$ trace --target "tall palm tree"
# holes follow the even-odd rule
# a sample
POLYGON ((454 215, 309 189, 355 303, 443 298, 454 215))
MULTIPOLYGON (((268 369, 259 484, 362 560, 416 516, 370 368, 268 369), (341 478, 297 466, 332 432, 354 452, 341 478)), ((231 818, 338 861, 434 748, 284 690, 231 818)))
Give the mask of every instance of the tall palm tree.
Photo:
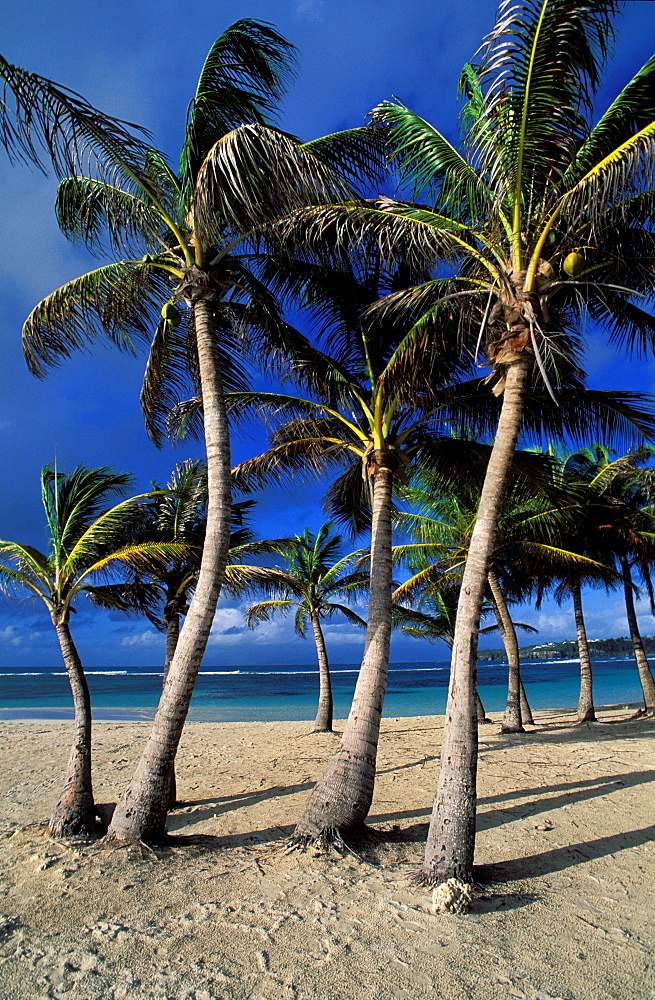
POLYGON ((333 716, 333 700, 328 658, 321 620, 330 619, 338 612, 350 623, 365 628, 367 623, 351 608, 333 598, 341 596, 354 596, 368 587, 368 573, 351 570, 355 553, 336 559, 342 544, 342 536, 333 533, 333 526, 329 522, 322 525, 315 535, 308 529, 279 546, 278 552, 285 557, 286 565, 284 572, 276 571, 271 575, 271 582, 280 595, 252 605, 245 612, 248 624, 251 628, 261 621, 267 621, 277 613, 285 614, 295 609, 295 630, 304 639, 308 622, 313 630, 319 673, 319 698, 313 733, 332 732, 333 716))
POLYGON ((25 593, 38 598, 45 604, 56 632, 70 683, 75 713, 75 738, 71 749, 63 791, 50 821, 50 832, 54 837, 94 832, 95 819, 91 772, 91 708, 88 688, 81 661, 70 631, 70 616, 80 595, 91 597, 107 575, 149 571, 177 554, 177 546, 134 542, 135 526, 142 520, 149 493, 122 501, 107 509, 107 503, 124 493, 131 478, 108 469, 79 466, 66 476, 47 464, 41 471, 41 494, 50 536, 49 552, 43 553, 30 545, 0 540, 0 553, 7 561, 0 564, 0 587, 7 594, 25 593))
POLYGON ((342 239, 355 238, 364 226, 387 255, 419 253, 422 260, 447 260, 449 267, 421 286, 386 299, 384 311, 418 316, 416 326, 427 338, 435 328, 451 326, 475 350, 476 333, 486 341, 492 389, 503 401, 465 571, 459 606, 437 792, 421 878, 432 885, 450 877, 471 880, 475 832, 477 738, 474 709, 477 632, 498 515, 532 379, 542 382, 559 401, 581 377, 576 320, 586 312, 608 332, 610 341, 650 352, 655 340, 655 319, 633 300, 653 290, 652 165, 655 148, 655 56, 649 60, 593 126, 590 112, 613 35, 613 16, 621 5, 613 0, 502 0, 494 27, 483 42, 476 65, 467 65, 462 78, 464 145, 461 153, 435 128, 398 102, 385 102, 374 111, 374 120, 387 128, 399 174, 429 204, 383 199, 366 207, 346 204, 304 214, 305 240, 319 241, 320 233, 337 232, 342 239))
POLYGON ((207 528, 199 576, 152 731, 132 781, 116 809, 107 837, 115 840, 156 839, 164 834, 166 781, 185 720, 195 679, 210 631, 226 565, 230 528, 230 446, 223 390, 243 386, 247 380, 237 358, 269 337, 279 347, 290 335, 272 296, 250 267, 250 256, 242 252, 244 236, 256 224, 261 204, 275 195, 280 206, 341 196, 351 189, 332 169, 335 164, 366 165, 368 144, 361 134, 380 131, 366 129, 301 145, 267 127, 293 63, 293 48, 269 25, 243 18, 220 35, 209 52, 190 107, 178 176, 159 153, 150 150, 143 172, 136 171, 129 160, 114 158, 116 184, 73 176, 60 183, 56 211, 64 233, 95 247, 104 235, 123 258, 103 266, 53 292, 35 308, 24 326, 23 345, 30 367, 37 375, 101 333, 128 350, 154 327, 142 397, 148 429, 155 442, 160 440, 167 411, 190 381, 202 397, 208 470, 207 528), (250 150, 250 174, 240 158, 244 142, 250 150), (248 202, 248 226, 244 229, 238 208, 248 202))

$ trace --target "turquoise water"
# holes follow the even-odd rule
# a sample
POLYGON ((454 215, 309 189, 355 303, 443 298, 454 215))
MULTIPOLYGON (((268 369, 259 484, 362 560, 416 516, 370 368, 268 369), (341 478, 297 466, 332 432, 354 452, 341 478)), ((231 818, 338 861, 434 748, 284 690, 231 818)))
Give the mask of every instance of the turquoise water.
MULTIPOLYGON (((313 665, 282 666, 261 665, 229 670, 208 667, 200 671, 188 718, 197 721, 297 721, 314 719, 318 692, 317 672, 313 665)), ((62 667, 12 669, 0 668, 0 718, 67 719, 73 716, 68 680, 62 667)), ((87 674, 95 719, 151 719, 156 709, 162 682, 162 670, 141 667, 124 670, 89 670, 87 674)), ((395 718, 444 713, 450 664, 443 662, 393 664, 390 668, 384 715, 395 718)), ((578 697, 578 661, 525 662, 521 674, 532 709, 569 709, 575 707, 578 697)), ((633 659, 593 660, 595 705, 637 704, 643 698, 633 659)), ((506 701, 507 666, 502 664, 480 664, 478 674, 480 695, 487 711, 502 711, 506 701)), ((357 678, 357 664, 332 667, 335 718, 346 718, 357 678)))

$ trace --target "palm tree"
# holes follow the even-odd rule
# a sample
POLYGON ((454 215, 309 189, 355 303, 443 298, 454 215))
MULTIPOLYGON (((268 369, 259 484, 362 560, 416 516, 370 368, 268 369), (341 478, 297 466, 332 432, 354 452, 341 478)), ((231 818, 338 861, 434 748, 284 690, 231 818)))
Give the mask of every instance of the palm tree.
MULTIPOLYGON (((445 385, 440 398, 432 397, 429 407, 406 356, 401 325, 382 321, 369 329, 360 321, 363 308, 407 279, 406 267, 386 269, 372 250, 366 257, 325 269, 321 264, 295 261, 296 272, 287 280, 317 317, 326 351, 298 338, 288 377, 310 392, 310 396, 294 396, 282 393, 236 393, 229 396, 230 413, 246 414, 249 410, 288 419, 273 433, 270 450, 235 467, 235 482, 246 489, 269 482, 287 482, 291 470, 318 472, 337 466, 346 467, 326 493, 326 508, 335 519, 349 524, 354 533, 370 526, 370 602, 364 653, 350 713, 339 747, 323 773, 293 834, 297 843, 341 838, 342 833, 355 831, 366 817, 372 800, 381 714, 386 687, 392 619, 391 523, 394 487, 403 483, 410 463, 425 463, 439 453, 438 433, 446 416, 458 421, 481 398, 477 383, 452 387, 448 382, 453 370, 467 366, 441 344, 430 360, 434 384, 445 385)), ((177 414, 185 428, 192 418, 194 407, 190 405, 177 414)))
POLYGON ((652 596, 650 568, 654 556, 655 524, 653 509, 655 474, 654 469, 643 465, 655 455, 655 449, 645 446, 613 460, 609 448, 595 443, 591 448, 583 449, 567 457, 566 464, 572 475, 584 483, 595 501, 596 506, 592 522, 587 533, 588 543, 603 552, 606 562, 615 564, 623 586, 627 619, 644 698, 644 712, 655 713, 655 683, 645 652, 638 625, 634 602, 634 586, 632 574, 635 568, 652 596))
POLYGON ((332 732, 333 716, 333 700, 327 652, 321 624, 321 619, 331 619, 337 611, 352 624, 365 628, 367 623, 347 605, 334 601, 334 597, 355 595, 368 587, 368 574, 349 570, 355 554, 335 560, 342 543, 341 536, 333 533, 333 526, 329 522, 322 525, 315 535, 307 529, 279 547, 278 551, 286 558, 285 572, 275 571, 271 577, 272 584, 282 595, 250 606, 245 613, 250 628, 262 621, 268 621, 276 613, 286 614, 295 608, 295 630, 301 637, 305 638, 307 625, 311 623, 316 647, 319 675, 319 701, 313 729, 315 733, 332 732))
POLYGON ((551 447, 550 452, 555 460, 551 469, 563 493, 562 512, 565 516, 558 518, 557 510, 549 525, 552 543, 560 554, 564 550, 579 552, 586 559, 558 559, 540 562, 537 584, 537 609, 541 606, 544 595, 554 587, 553 595, 560 604, 568 596, 572 599, 580 666, 580 689, 577 710, 577 722, 582 723, 596 721, 593 697, 593 682, 591 661, 584 616, 582 597, 582 584, 612 586, 615 582, 615 574, 611 567, 613 556, 608 550, 597 530, 599 524, 607 520, 609 510, 600 493, 592 484, 594 475, 581 457, 591 455, 588 449, 557 455, 551 447))
MULTIPOLYGON (((422 620, 409 620, 401 624, 401 631, 414 638, 421 638, 431 642, 443 639, 452 650, 457 607, 460 587, 459 582, 453 583, 445 574, 437 581, 424 581, 416 608, 398 603, 407 598, 403 591, 403 584, 393 592, 394 609, 399 609, 402 614, 409 610, 413 618, 417 610, 422 620)), ((476 690, 476 715, 478 723, 489 723, 479 694, 476 690)), ((488 608, 483 608, 481 618, 487 613, 488 608)), ((480 633, 488 632, 489 628, 483 628, 480 633)), ((396 553, 403 547, 395 547, 396 553)), ((423 566, 419 573, 428 568, 423 566)))
POLYGON ((202 398, 208 471, 207 529, 199 576, 152 731, 132 781, 116 809, 107 837, 116 841, 163 837, 166 813, 166 784, 211 626, 227 563, 230 528, 230 446, 223 390, 243 387, 247 381, 237 358, 269 338, 277 348, 291 337, 272 296, 250 266, 250 255, 243 253, 244 236, 256 223, 266 200, 275 197, 280 207, 353 193, 331 167, 342 162, 354 169, 380 158, 368 155, 369 142, 361 136, 380 130, 363 129, 301 145, 267 127, 293 63, 293 49, 271 26, 245 18, 228 28, 211 47, 190 106, 178 176, 158 152, 150 150, 143 171, 136 170, 130 160, 115 156, 112 183, 74 176, 61 181, 57 202, 58 219, 65 234, 95 247, 106 232, 115 251, 128 257, 102 266, 54 291, 33 310, 23 329, 24 350, 31 369, 36 375, 102 333, 127 350, 154 328, 142 396, 148 430, 156 442, 161 439, 166 413, 190 382, 202 398), (240 157, 243 144, 249 148, 248 167, 240 157), (238 210, 247 201, 247 213, 238 210))
POLYGON ((585 313, 605 327, 613 344, 627 343, 645 352, 653 348, 655 328, 653 317, 634 302, 635 293, 649 295, 653 284, 654 237, 650 229, 654 198, 651 168, 655 151, 655 56, 640 70, 597 122, 591 125, 591 110, 613 34, 612 18, 620 5, 614 0, 522 0, 502 0, 495 25, 482 44, 477 66, 467 65, 463 74, 465 149, 460 153, 438 130, 397 102, 385 102, 374 111, 374 121, 387 127, 399 173, 429 204, 381 199, 369 206, 343 205, 304 214, 305 239, 318 243, 320 233, 338 232, 342 239, 355 238, 364 226, 387 255, 419 253, 422 261, 448 261, 448 268, 414 289, 389 296, 381 308, 393 315, 412 313, 425 336, 450 326, 475 350, 475 327, 486 340, 492 390, 502 398, 502 407, 466 565, 458 613, 438 786, 421 878, 430 885, 451 877, 471 881, 474 849, 477 740, 474 709, 477 632, 496 524, 533 376, 560 401, 581 378, 576 320, 585 313))
MULTIPOLYGON (((486 597, 493 611, 506 651, 509 668, 508 699, 502 726, 502 732, 523 732, 523 723, 533 721, 520 676, 520 663, 516 627, 536 632, 531 626, 513 622, 508 606, 509 601, 523 600, 534 586, 534 578, 528 567, 538 558, 552 560, 556 552, 549 538, 554 497, 543 495, 542 486, 547 483, 545 464, 530 452, 517 453, 511 486, 505 498, 498 525, 495 548, 487 573, 486 597), (549 507, 551 515, 545 524, 549 507)), ((398 515, 398 527, 412 536, 415 541, 396 547, 396 557, 407 562, 413 575, 395 591, 395 600, 409 600, 417 593, 448 588, 461 581, 475 523, 480 491, 480 481, 490 449, 479 445, 482 454, 476 482, 469 453, 469 471, 472 481, 466 482, 461 478, 444 486, 437 475, 425 473, 420 484, 406 491, 405 496, 417 510, 398 515)))
MULTIPOLYGON (((188 614, 190 603, 197 583, 206 529, 207 509, 207 471, 205 462, 188 460, 177 465, 165 487, 152 483, 153 494, 142 508, 142 520, 135 528, 135 538, 152 543, 173 545, 171 555, 167 560, 147 567, 134 567, 126 579, 119 583, 96 587, 90 597, 94 604, 130 615, 143 615, 166 637, 164 671, 164 687, 167 680, 180 635, 181 619, 188 614)), ((234 597, 263 584, 261 567, 240 564, 245 556, 277 552, 282 540, 255 541, 253 530, 247 525, 247 514, 254 505, 254 500, 241 500, 231 504, 231 530, 225 586, 234 597)), ((168 797, 171 808, 177 801, 177 785, 173 759, 171 766, 168 797)))
POLYGON ((0 553, 8 561, 0 564, 0 586, 6 594, 25 592, 40 599, 45 604, 56 632, 70 683, 75 713, 75 737, 69 759, 64 788, 49 824, 52 836, 66 836, 93 832, 95 820, 91 773, 91 708, 88 688, 81 661, 70 631, 70 615, 80 595, 92 596, 106 574, 116 570, 146 572, 178 553, 175 545, 165 546, 133 541, 135 526, 143 517, 143 504, 150 496, 146 494, 121 501, 110 509, 105 509, 109 501, 124 492, 131 478, 104 468, 78 467, 67 476, 47 464, 41 471, 41 494, 50 536, 49 553, 43 553, 28 544, 0 540, 0 553))

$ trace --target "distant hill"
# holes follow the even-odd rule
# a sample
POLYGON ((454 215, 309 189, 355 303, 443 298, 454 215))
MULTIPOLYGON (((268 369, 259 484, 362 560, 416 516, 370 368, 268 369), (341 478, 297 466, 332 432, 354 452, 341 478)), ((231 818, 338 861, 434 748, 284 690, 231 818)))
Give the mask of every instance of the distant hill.
MULTIPOLYGON (((549 660, 578 658, 577 644, 574 640, 521 647, 519 652, 521 660, 549 660)), ((632 641, 626 637, 588 640, 591 658, 628 657, 633 655, 632 641)), ((478 650, 478 662, 491 662, 499 660, 506 660, 506 654, 504 649, 485 650, 478 650)), ((655 654, 655 636, 643 636, 642 640, 646 654, 655 654)))

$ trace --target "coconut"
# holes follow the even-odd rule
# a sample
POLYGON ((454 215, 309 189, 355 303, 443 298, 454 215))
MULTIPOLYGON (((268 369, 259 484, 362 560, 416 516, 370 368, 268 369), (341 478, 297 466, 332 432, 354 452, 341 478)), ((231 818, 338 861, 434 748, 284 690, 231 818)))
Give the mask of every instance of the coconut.
POLYGON ((173 329, 180 325, 181 316, 179 311, 171 301, 167 301, 161 309, 161 316, 173 329))
POLYGON ((563 268, 566 274, 571 277, 577 277, 585 268, 586 262, 583 256, 575 251, 568 254, 563 263, 563 268))

